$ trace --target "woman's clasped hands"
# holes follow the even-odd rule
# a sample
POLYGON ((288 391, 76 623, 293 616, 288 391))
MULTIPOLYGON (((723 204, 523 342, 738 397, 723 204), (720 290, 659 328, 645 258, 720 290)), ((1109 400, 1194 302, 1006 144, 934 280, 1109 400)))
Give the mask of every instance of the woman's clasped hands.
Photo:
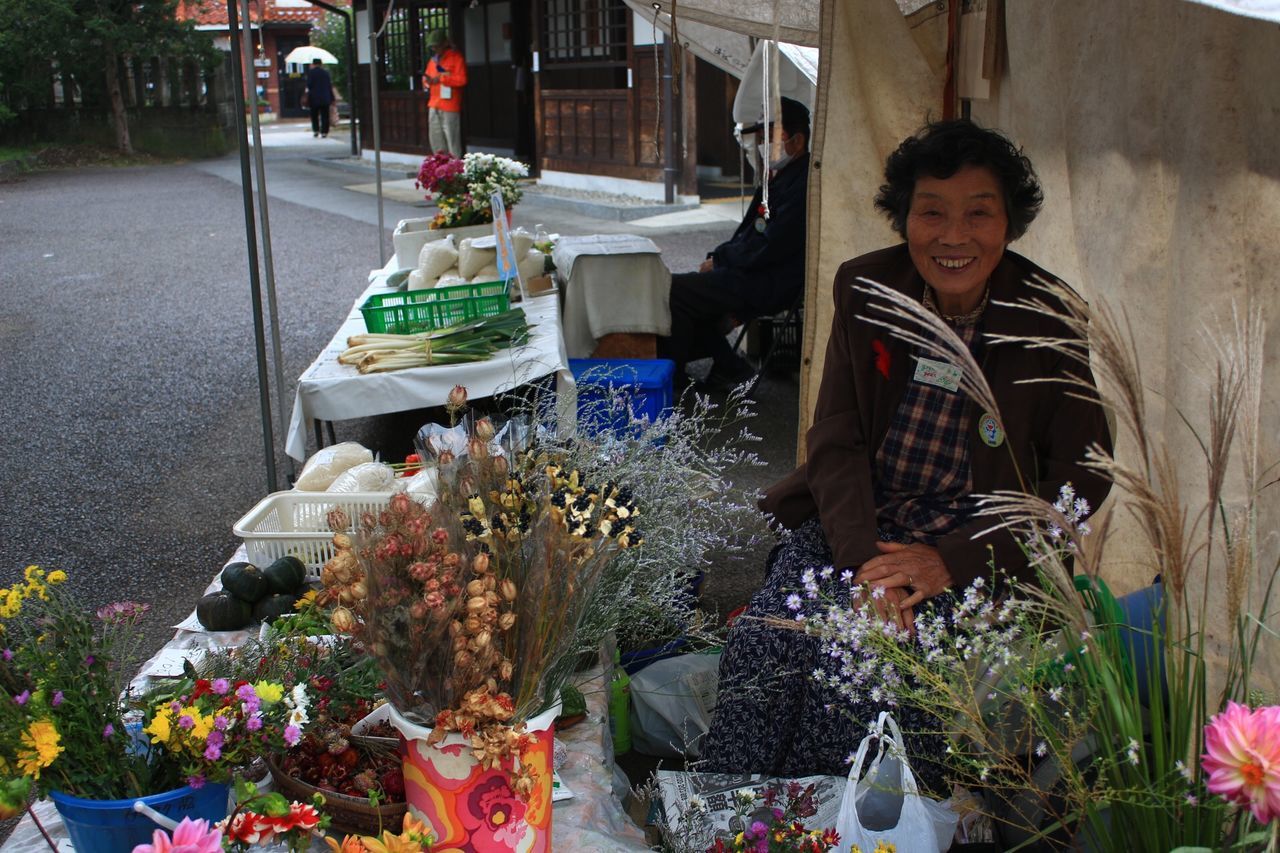
POLYGON ((914 631, 914 606, 950 588, 953 580, 937 549, 932 546, 916 543, 878 542, 877 546, 881 554, 865 562, 855 575, 854 582, 885 590, 882 595, 871 597, 880 615, 910 632, 914 631))

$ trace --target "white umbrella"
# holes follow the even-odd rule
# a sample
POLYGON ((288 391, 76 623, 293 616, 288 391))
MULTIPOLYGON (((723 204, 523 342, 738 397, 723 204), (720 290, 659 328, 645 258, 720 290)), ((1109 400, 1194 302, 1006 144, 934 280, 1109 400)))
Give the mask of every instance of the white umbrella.
POLYGON ((327 64, 337 64, 338 60, 333 54, 319 47, 307 45, 296 48, 287 54, 284 61, 288 63, 311 64, 314 60, 318 59, 327 64))

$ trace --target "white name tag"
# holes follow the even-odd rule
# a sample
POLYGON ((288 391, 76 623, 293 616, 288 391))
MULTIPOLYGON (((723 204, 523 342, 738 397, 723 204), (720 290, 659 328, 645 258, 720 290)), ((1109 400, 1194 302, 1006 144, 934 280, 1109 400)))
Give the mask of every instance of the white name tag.
POLYGON ((946 362, 921 357, 917 359, 917 364, 914 376, 915 381, 941 388, 951 392, 958 390, 962 376, 962 369, 946 362))
POLYGON ((440 98, 447 100, 452 98, 452 91, 451 87, 442 85, 440 88, 439 93, 440 98))

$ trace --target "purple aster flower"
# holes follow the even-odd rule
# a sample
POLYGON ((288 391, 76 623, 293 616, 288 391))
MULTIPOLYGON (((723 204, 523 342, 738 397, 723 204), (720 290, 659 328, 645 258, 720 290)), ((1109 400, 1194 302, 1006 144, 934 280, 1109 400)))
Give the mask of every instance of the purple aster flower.
POLYGON ((252 685, 246 683, 240 686, 236 691, 236 696, 242 700, 248 701, 251 698, 257 697, 252 685))
POLYGON ((210 732, 206 740, 206 744, 220 747, 225 743, 225 736, 223 732, 215 729, 216 730, 210 732))
POLYGON ((209 761, 217 761, 221 756, 221 747, 213 743, 209 743, 204 752, 204 758, 209 761))
POLYGON ((257 731, 261 729, 263 724, 260 715, 252 714, 247 719, 245 724, 248 731, 257 731))
POLYGON ((795 593, 792 593, 786 597, 786 604, 787 608, 794 612, 800 610, 802 603, 802 601, 799 595, 795 593))
POLYGON ((21 706, 25 706, 30 698, 30 690, 24 690, 23 692, 14 697, 14 702, 21 706))
POLYGON ((189 714, 184 714, 179 717, 178 722, 179 727, 185 730, 190 730, 194 727, 195 723, 194 719, 189 714))
POLYGON ((201 788, 205 785, 205 780, 203 776, 196 774, 198 775, 192 775, 187 778, 187 784, 192 788, 197 790, 201 788))
POLYGON ((176 714, 181 710, 182 706, 180 702, 175 700, 169 703, 169 708, 172 712, 176 714))
POLYGON ((96 657, 93 655, 86 655, 84 662, 86 667, 92 667, 96 661, 96 657))
POLYGON ((5 662, 9 662, 13 659, 14 655, 13 651, 9 648, 5 648, 0 654, 5 662))
POLYGON ((64 700, 64 696, 63 692, 59 690, 54 692, 50 703, 52 707, 57 707, 61 705, 64 700))
POLYGON ((231 723, 230 719, 224 716, 216 716, 213 721, 214 728, 220 732, 224 731, 230 727, 231 723))
POLYGON ((230 690, 230 684, 226 678, 217 678, 211 682, 211 688, 214 693, 218 695, 224 695, 230 690))
POLYGON ((102 734, 103 739, 110 739, 115 733, 114 726, 109 722, 104 728, 102 734))
POLYGON ((301 730, 295 725, 289 725, 284 729, 283 736, 284 743, 291 747, 296 745, 300 741, 301 735, 301 730))

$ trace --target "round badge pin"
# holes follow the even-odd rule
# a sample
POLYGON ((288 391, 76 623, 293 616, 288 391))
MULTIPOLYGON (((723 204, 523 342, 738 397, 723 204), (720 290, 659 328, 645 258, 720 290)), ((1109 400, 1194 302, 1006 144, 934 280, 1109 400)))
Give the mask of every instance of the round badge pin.
POLYGON ((984 413, 980 419, 978 425, 981 437, 985 444, 993 448, 998 447, 1003 443, 1005 435, 998 419, 990 413, 984 413))
POLYGON ((767 226, 766 220, 762 218, 758 217, 755 221, 754 226, 755 230, 760 233, 764 232, 767 226))

